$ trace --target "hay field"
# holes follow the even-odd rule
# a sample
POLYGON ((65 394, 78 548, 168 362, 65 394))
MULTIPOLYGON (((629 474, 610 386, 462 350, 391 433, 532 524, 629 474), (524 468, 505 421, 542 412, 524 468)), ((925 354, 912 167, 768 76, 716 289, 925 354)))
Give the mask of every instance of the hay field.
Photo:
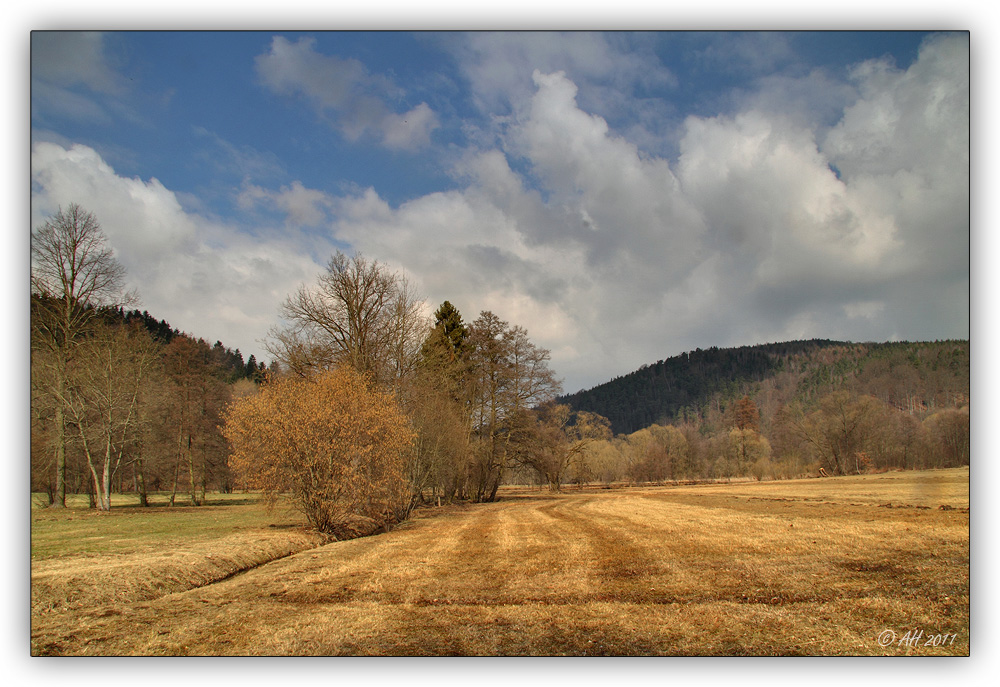
MULTIPOLYGON (((33 596, 31 636, 34 654, 137 655, 967 655, 969 651, 969 469, 958 469, 798 481, 604 490, 568 490, 561 494, 509 489, 498 503, 425 509, 395 531, 362 539, 319 545, 217 580, 189 572, 186 591, 100 574, 102 562, 127 563, 128 557, 147 557, 129 573, 150 580, 159 575, 147 552, 56 556, 33 562, 32 579, 88 558, 96 583, 91 596, 78 583, 73 604, 59 603, 60 586, 50 583, 33 596)), ((181 558, 189 571, 202 571, 211 559, 254 545, 255 533, 304 538, 306 533, 293 527, 251 529, 161 551, 181 558)))

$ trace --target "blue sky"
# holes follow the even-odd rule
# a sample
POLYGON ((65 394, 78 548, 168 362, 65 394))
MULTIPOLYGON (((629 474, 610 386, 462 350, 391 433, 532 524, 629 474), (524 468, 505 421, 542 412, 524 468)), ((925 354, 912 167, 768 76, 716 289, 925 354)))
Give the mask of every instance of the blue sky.
POLYGON ((184 331, 269 360, 263 346, 284 298, 302 283, 313 283, 334 250, 359 251, 406 275, 431 310, 448 298, 469 322, 485 309, 527 329, 532 339, 552 352, 552 365, 570 393, 686 350, 816 337, 856 340, 968 338, 970 325, 969 34, 944 32, 471 32, 260 32, 33 33, 31 44, 31 224, 36 227, 59 207, 75 201, 96 214, 141 298, 141 307, 184 331))

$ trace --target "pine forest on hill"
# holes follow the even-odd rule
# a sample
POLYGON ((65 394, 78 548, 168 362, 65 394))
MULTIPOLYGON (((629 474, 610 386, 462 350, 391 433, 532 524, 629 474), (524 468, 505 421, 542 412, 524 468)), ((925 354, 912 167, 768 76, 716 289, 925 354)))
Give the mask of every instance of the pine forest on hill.
POLYGON ((614 434, 628 434, 653 424, 666 424, 704 417, 712 407, 719 409, 746 395, 768 407, 796 402, 809 406, 824 394, 843 389, 877 398, 892 406, 911 412, 969 404, 969 341, 856 343, 816 339, 740 347, 699 349, 643 366, 635 371, 592 388, 560 397, 559 402, 609 418, 614 434))
POLYGON ((698 350, 657 362, 588 390, 558 399, 576 412, 589 412, 608 418, 613 439, 591 443, 575 477, 571 466, 569 480, 656 482, 696 479, 785 478, 969 465, 970 342, 966 341, 864 343, 810 340, 734 348, 698 350))

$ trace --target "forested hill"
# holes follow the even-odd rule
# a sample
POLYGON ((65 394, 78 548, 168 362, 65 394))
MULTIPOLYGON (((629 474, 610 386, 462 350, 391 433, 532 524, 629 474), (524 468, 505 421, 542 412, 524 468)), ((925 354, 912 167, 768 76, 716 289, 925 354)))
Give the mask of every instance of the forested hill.
POLYGON ((218 341, 212 346, 205 341, 179 331, 164 320, 158 320, 146 311, 132 310, 127 312, 119 308, 115 315, 127 324, 138 323, 147 330, 152 338, 164 345, 170 344, 175 337, 186 337, 194 341, 205 352, 209 366, 215 376, 227 383, 232 383, 239 379, 256 379, 265 372, 266 366, 263 361, 257 362, 253 354, 246 362, 238 349, 232 350, 218 341))
POLYGON ((743 395, 754 397, 765 394, 780 403, 809 402, 843 387, 878 397, 897 407, 920 405, 954 405, 969 393, 969 345, 968 341, 868 343, 853 343, 818 339, 732 348, 699 349, 653 363, 593 388, 559 398, 574 409, 595 412, 608 418, 615 434, 631 433, 655 423, 663 424, 704 415, 708 406, 722 408, 743 395))

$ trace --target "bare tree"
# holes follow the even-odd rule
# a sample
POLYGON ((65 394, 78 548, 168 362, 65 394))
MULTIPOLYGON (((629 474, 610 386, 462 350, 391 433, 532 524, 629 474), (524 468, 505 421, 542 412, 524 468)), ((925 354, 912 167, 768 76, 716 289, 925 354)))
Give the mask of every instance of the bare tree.
MULTIPOLYGON (((514 444, 512 452, 516 461, 535 470, 539 476, 547 482, 551 491, 559 491, 573 460, 579 460, 588 446, 597 440, 609 440, 611 436, 609 420, 599 415, 585 411, 574 412, 568 405, 548 402, 531 411, 522 411, 513 425, 514 444)), ((578 468, 578 475, 586 474, 583 469, 578 468)))
POLYGON ((331 259, 326 272, 320 276, 315 287, 302 287, 285 301, 281 315, 290 323, 287 328, 272 331, 273 342, 268 345, 269 352, 293 372, 303 375, 312 371, 329 369, 338 364, 345 364, 366 375, 377 385, 392 385, 411 372, 428 326, 420 311, 421 303, 403 276, 388 270, 386 266, 376 261, 369 261, 360 255, 350 258, 338 251, 331 259))
POLYGON ((78 345, 79 354, 68 368, 63 396, 58 399, 66 410, 68 424, 74 429, 82 447, 89 471, 93 480, 96 506, 101 511, 110 511, 110 490, 118 470, 131 459, 138 439, 140 393, 147 376, 158 359, 158 347, 144 329, 120 325, 96 325, 88 335, 86 340, 78 345))
POLYGON ((209 474, 213 462, 212 458, 223 454, 218 428, 223 407, 228 399, 229 394, 225 384, 216 375, 220 367, 212 359, 211 349, 202 341, 183 335, 174 337, 164 350, 163 363, 163 378, 161 386, 164 415, 161 421, 165 427, 169 426, 172 470, 170 505, 175 505, 181 470, 185 471, 190 490, 190 503, 196 506, 205 502, 209 474))
POLYGON ((32 333, 32 349, 50 354, 45 357, 49 368, 47 393, 56 400, 53 413, 56 484, 53 507, 65 507, 66 479, 66 427, 67 369, 73 362, 77 348, 103 306, 120 306, 132 299, 123 293, 125 271, 106 244, 106 239, 96 218, 76 204, 71 204, 64 212, 61 208, 58 213, 33 232, 31 245, 32 333))
POLYGON ((830 467, 834 474, 844 475, 852 471, 860 472, 859 454, 866 451, 877 429, 876 424, 880 405, 878 400, 870 396, 853 397, 847 391, 836 391, 822 398, 816 411, 807 416, 798 411, 792 415, 792 425, 799 435, 812 446, 826 467, 830 467))
POLYGON ((560 391, 561 385, 548 365, 549 351, 532 345, 523 327, 511 327, 491 312, 485 310, 472 325, 468 341, 471 390, 472 428, 475 439, 472 481, 475 485, 477 501, 494 501, 510 457, 509 450, 523 411, 552 400, 560 391))

